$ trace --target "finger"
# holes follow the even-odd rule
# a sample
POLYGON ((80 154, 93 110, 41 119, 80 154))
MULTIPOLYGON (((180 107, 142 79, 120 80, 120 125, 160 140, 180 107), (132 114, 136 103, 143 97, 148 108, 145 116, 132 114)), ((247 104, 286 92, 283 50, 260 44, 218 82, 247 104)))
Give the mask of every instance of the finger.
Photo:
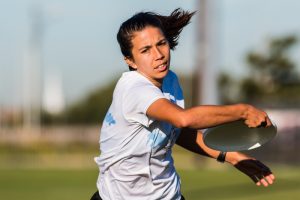
POLYGON ((275 176, 272 174, 270 174, 269 176, 274 182, 275 180, 275 176))
POLYGON ((258 177, 254 175, 249 177, 257 184, 259 183, 260 186, 260 178, 258 178, 258 177))
POLYGON ((259 126, 259 122, 255 121, 246 120, 245 123, 249 128, 255 128, 259 126))
POLYGON ((250 128, 252 128, 251 125, 252 127, 250 120, 248 120, 248 119, 243 122, 250 128))
POLYGON ((267 124, 266 127, 269 127, 273 125, 270 119, 269 118, 268 116, 266 119, 267 124))
POLYGON ((263 186, 267 187, 269 185, 267 181, 263 178, 263 179, 260 180, 260 182, 263 186))
POLYGON ((268 183, 269 184, 273 184, 273 180, 270 176, 266 176, 265 179, 268 183))
POLYGON ((265 177, 267 177, 271 180, 272 180, 273 183, 275 180, 275 176, 272 174, 269 175, 265 177))

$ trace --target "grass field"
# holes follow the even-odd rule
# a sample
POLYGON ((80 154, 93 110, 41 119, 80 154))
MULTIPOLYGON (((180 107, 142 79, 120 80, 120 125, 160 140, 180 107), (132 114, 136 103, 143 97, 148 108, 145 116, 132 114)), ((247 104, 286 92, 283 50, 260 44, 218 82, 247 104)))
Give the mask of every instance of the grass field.
MULTIPOLYGON (((182 181, 182 191, 187 200, 199 200, 203 199, 208 200, 219 199, 223 200, 227 199, 242 200, 274 200, 281 199, 292 200, 300 198, 300 169, 282 167, 274 170, 277 175, 276 183, 269 188, 257 187, 245 176, 234 170, 210 170, 206 169, 192 170, 179 170, 182 181)), ((40 169, 15 170, 4 169, 0 171, 0 198, 4 200, 37 200, 41 199, 46 200, 80 200, 89 199, 92 193, 96 190, 95 183, 98 173, 96 170, 58 170, 40 169)))
MULTIPOLYGON (((98 174, 97 167, 92 158, 98 155, 98 145, 93 146, 85 144, 52 145, 47 143, 38 143, 26 146, 18 145, 19 146, 0 145, 0 200, 66 200, 89 200, 91 196, 96 190, 96 181, 98 174)), ((200 160, 193 154, 189 153, 181 148, 175 147, 173 154, 176 166, 181 177, 182 183, 182 192, 187 200, 276 200, 295 200, 300 199, 300 167, 280 166, 273 164, 269 164, 277 178, 276 183, 269 188, 258 187, 247 177, 228 165, 221 164, 212 159, 200 160)))

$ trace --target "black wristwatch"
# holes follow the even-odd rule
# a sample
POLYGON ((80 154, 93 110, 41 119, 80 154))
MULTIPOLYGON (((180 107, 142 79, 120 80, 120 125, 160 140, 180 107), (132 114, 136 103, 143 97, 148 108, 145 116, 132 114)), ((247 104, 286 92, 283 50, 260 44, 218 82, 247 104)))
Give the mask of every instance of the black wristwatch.
POLYGON ((225 152, 221 151, 217 158, 217 161, 223 163, 225 162, 226 153, 228 152, 225 152))

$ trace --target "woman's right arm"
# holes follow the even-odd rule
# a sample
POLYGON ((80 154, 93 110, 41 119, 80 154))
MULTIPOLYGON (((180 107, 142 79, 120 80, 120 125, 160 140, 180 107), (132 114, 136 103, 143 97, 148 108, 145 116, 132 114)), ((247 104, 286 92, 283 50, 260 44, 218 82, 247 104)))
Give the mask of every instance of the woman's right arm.
MULTIPOLYGON (((264 185, 262 186, 267 186, 274 183, 275 177, 270 169, 266 165, 252 157, 250 157, 245 154, 238 152, 227 152, 225 159, 225 161, 229 163, 237 169, 251 178, 255 182, 257 186, 264 185)), ((186 149, 195 153, 213 158, 217 158, 220 152, 212 149, 206 146, 203 140, 202 132, 193 129, 185 128, 181 130, 181 132, 175 144, 177 144, 186 149)))
POLYGON ((184 109, 172 103, 166 99, 159 99, 152 103, 147 110, 147 115, 157 120, 166 121, 170 123, 179 128, 184 128, 203 129, 215 126, 229 122, 240 120, 244 120, 245 124, 249 127, 256 127, 260 126, 265 122, 267 127, 271 125, 270 120, 265 112, 247 104, 240 104, 219 106, 215 105, 205 105, 194 107, 188 109, 184 109))

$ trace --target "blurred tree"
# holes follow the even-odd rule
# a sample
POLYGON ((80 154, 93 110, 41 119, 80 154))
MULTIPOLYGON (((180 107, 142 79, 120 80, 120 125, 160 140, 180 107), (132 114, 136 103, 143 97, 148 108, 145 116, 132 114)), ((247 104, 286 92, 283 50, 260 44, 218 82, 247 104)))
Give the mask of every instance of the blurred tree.
POLYGON ((92 124, 96 124, 101 123, 104 117, 106 112, 110 105, 112 98, 113 90, 115 86, 117 80, 113 79, 108 85, 104 87, 100 87, 91 92, 86 96, 82 99, 74 103, 70 106, 62 113, 58 115, 52 115, 44 111, 42 113, 42 123, 47 125, 52 124, 86 124, 84 125, 92 124))
MULTIPOLYGON (((108 85, 104 87, 100 87, 91 92, 84 98, 74 103, 66 109, 63 113, 56 115, 51 114, 44 111, 42 113, 42 120, 41 120, 44 125, 59 124, 81 124, 85 125, 94 124, 98 124, 102 122, 109 107, 112 100, 112 96, 115 85, 116 85, 117 79, 113 79, 108 85)), ((191 104, 191 83, 191 79, 187 76, 178 76, 182 86, 185 98, 186 96, 185 103, 188 108, 191 104)))
POLYGON ((191 77, 193 76, 189 75, 178 74, 179 81, 181 85, 183 92, 184 99, 185 103, 185 107, 188 108, 192 106, 193 102, 193 81, 191 77))
POLYGON ((116 83, 116 79, 104 87, 98 88, 97 89, 93 91, 83 99, 82 100, 75 103, 67 109, 67 110, 64 115, 67 123, 86 124, 96 124, 101 123, 109 107, 112 100, 113 89, 114 89, 116 83))
POLYGON ((233 102, 235 102, 236 96, 236 90, 238 89, 237 85, 236 80, 233 79, 230 74, 225 73, 221 73, 219 76, 218 81, 219 97, 221 101, 221 103, 225 104, 229 104, 233 102))
POLYGON ((246 55, 246 61, 251 72, 244 78, 240 80, 236 80, 229 76, 224 74, 220 77, 219 84, 222 96, 222 101, 228 103, 245 102, 267 107, 300 107, 300 83, 299 74, 296 70, 296 65, 289 56, 290 49, 297 43, 297 38, 294 36, 287 36, 285 37, 272 39, 268 45, 267 52, 262 53, 251 51, 246 55), (234 85, 238 87, 238 94, 232 99, 232 92, 226 91, 234 85))

